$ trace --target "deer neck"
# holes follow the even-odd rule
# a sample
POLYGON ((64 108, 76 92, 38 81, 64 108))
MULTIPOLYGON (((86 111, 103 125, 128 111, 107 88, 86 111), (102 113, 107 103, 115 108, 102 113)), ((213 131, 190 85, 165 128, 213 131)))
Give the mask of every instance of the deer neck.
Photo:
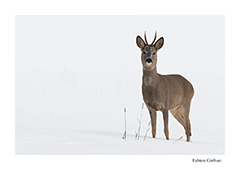
POLYGON ((156 67, 150 69, 148 68, 143 68, 143 80, 142 80, 144 85, 149 86, 156 86, 158 81, 157 81, 159 77, 158 73, 157 72, 156 67))

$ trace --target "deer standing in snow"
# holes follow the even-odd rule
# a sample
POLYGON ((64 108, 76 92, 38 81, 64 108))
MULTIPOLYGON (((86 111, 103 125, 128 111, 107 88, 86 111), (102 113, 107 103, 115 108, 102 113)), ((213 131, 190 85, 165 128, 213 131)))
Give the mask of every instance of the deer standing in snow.
POLYGON ((149 111, 151 119, 152 131, 152 135, 154 139, 156 136, 156 111, 160 111, 163 113, 164 125, 164 132, 167 140, 169 140, 168 119, 168 109, 180 124, 184 127, 188 143, 190 141, 191 131, 191 126, 189 118, 189 114, 191 101, 194 94, 194 90, 192 84, 186 79, 180 75, 162 75, 157 73, 156 65, 157 63, 157 53, 159 49, 163 46, 164 42, 163 37, 159 38, 155 43, 156 37, 156 31, 153 42, 149 45, 146 38, 146 32, 144 33, 145 42, 139 35, 136 39, 137 46, 142 50, 141 59, 143 67, 142 88, 142 93, 144 101, 149 111))

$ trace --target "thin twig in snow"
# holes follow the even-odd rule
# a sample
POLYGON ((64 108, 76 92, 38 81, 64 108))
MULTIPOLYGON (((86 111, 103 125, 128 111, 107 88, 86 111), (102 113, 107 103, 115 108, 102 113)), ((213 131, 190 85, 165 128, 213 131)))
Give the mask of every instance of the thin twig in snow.
POLYGON ((143 111, 144 105, 144 103, 142 103, 142 106, 140 119, 137 118, 137 119, 139 123, 138 132, 134 132, 136 133, 135 136, 135 140, 139 140, 140 136, 141 124, 143 111))
POLYGON ((148 124, 148 128, 147 128, 144 138, 144 142, 146 140, 147 134, 150 129, 150 121, 148 124))
POLYGON ((126 108, 124 108, 124 114, 125 126, 125 130, 122 138, 125 139, 126 139, 126 108))
POLYGON ((179 141, 179 140, 183 138, 182 135, 180 138, 176 140, 173 144, 174 144, 179 141))

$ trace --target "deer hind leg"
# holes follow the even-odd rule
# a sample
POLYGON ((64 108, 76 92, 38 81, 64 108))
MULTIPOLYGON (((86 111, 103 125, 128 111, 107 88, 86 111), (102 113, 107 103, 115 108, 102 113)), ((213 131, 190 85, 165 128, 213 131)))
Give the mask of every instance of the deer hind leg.
POLYGON ((156 118, 157 120, 156 115, 156 111, 152 109, 149 109, 150 116, 151 120, 152 130, 152 135, 154 139, 156 136, 156 118))
POLYGON ((189 110, 190 106, 188 105, 181 105, 176 108, 170 110, 172 114, 177 120, 184 128, 186 133, 187 138, 187 142, 191 141, 190 140, 191 132, 191 127, 189 117, 189 110))

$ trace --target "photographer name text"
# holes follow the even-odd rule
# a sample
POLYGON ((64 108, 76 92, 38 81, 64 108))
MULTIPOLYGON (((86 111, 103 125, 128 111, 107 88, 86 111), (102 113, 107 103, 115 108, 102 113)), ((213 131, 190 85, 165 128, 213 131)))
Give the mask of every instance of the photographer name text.
POLYGON ((193 162, 208 163, 219 163, 223 161, 220 159, 211 158, 203 159, 199 159, 193 158, 192 161, 193 162))

